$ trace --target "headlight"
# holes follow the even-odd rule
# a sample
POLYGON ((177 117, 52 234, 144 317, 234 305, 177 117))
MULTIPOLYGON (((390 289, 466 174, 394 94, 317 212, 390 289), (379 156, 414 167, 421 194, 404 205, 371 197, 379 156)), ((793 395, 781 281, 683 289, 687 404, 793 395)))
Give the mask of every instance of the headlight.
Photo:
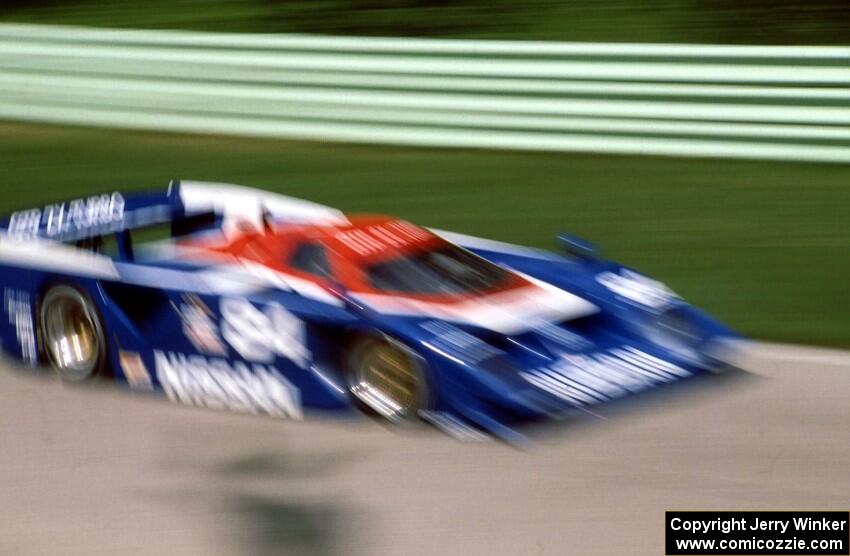
POLYGON ((688 318, 675 308, 661 313, 656 320, 656 325, 661 333, 679 343, 691 346, 696 346, 702 343, 703 337, 699 328, 688 318))
POLYGON ((650 310, 659 311, 663 309, 679 298, 671 289, 664 284, 635 272, 622 268, 619 273, 611 272, 603 272, 596 277, 597 281, 618 296, 650 310))
POLYGON ((662 312, 650 320, 649 326, 645 327, 644 332, 648 340, 673 353, 687 359, 696 360, 701 359, 700 349, 705 339, 701 329, 686 315, 674 308, 662 312))

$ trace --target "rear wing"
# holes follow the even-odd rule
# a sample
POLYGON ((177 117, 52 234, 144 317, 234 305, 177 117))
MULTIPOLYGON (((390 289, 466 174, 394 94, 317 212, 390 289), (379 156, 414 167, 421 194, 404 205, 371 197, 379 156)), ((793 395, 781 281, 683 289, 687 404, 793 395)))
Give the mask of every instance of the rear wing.
POLYGON ((269 219, 277 221, 337 222, 346 220, 342 213, 332 208, 302 200, 234 185, 198 182, 172 181, 166 191, 130 193, 112 192, 18 211, 0 220, 0 232, 13 240, 43 239, 65 243, 73 243, 117 233, 170 224, 173 237, 181 237, 201 230, 218 228, 224 230, 245 222, 259 226, 269 219))
POLYGON ((66 243, 71 243, 132 229, 144 228, 171 222, 179 216, 179 207, 174 206, 168 192, 125 194, 113 192, 49 204, 42 207, 21 210, 0 221, 0 227, 5 228, 8 239, 19 240, 42 239, 66 243))

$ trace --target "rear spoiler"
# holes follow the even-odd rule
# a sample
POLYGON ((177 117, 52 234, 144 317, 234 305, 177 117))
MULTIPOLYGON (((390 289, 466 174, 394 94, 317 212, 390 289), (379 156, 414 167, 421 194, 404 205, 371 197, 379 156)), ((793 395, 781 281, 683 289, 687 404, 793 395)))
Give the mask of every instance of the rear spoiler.
POLYGON ((26 209, 14 212, 0 223, 9 238, 18 240, 41 239, 70 243, 118 232, 149 227, 170 222, 180 216, 180 207, 175 206, 168 192, 154 192, 125 194, 113 192, 49 204, 42 207, 26 209))
POLYGON ((5 229, 5 235, 12 239, 22 240, 39 238, 66 243, 71 243, 120 232, 137 230, 170 223, 173 237, 180 237, 202 230, 226 227, 236 221, 262 224, 265 219, 315 221, 344 221, 345 217, 337 210, 310 202, 234 185, 197 182, 181 182, 176 180, 171 182, 166 192, 106 193, 19 211, 0 221, 0 229, 5 229))

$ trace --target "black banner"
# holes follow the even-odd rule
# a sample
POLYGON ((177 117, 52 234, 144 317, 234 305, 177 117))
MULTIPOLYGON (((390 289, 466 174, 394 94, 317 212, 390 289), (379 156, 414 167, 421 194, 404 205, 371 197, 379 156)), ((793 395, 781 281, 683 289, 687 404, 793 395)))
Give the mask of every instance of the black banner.
POLYGON ((666 512, 665 527, 665 554, 670 556, 733 555, 739 556, 760 555, 816 555, 831 556, 850 555, 850 512, 837 512, 735 511, 731 512, 666 512))

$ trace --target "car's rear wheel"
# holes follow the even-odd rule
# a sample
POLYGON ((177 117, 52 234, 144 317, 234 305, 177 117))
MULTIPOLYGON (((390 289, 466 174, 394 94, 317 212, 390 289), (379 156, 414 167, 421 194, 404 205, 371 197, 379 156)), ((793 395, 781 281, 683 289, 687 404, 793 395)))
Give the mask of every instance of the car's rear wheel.
POLYGON ((427 386, 420 359, 405 346, 392 339, 383 337, 368 337, 356 342, 350 351, 349 360, 349 388, 352 395, 362 408, 381 417, 394 424, 405 424, 417 421, 421 410, 425 409, 427 404, 427 386))
POLYGON ((79 382, 95 377, 103 368, 106 358, 106 343, 100 318, 92 301, 84 294, 73 287, 62 285, 49 289, 41 300, 39 315, 39 326, 45 355, 50 364, 64 380, 79 382))

